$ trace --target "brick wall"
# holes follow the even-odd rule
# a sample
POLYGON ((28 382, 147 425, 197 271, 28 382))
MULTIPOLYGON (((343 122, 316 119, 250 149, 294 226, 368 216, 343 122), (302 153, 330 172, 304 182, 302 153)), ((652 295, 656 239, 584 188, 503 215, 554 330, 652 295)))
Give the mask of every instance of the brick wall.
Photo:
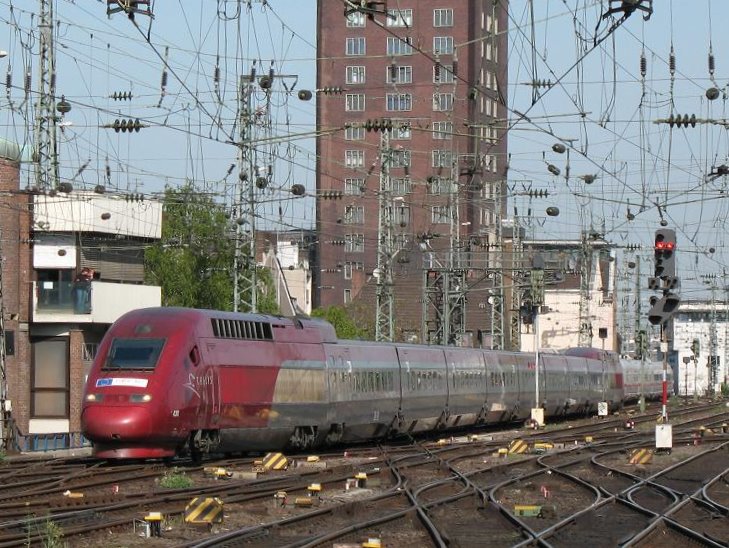
POLYGON ((84 385, 84 365, 82 351, 84 340, 84 333, 80 330, 71 330, 70 333, 70 402, 69 424, 71 432, 77 432, 81 429, 80 418, 84 385))
POLYGON ((12 401, 13 417, 20 430, 26 432, 29 419, 30 371, 30 350, 28 332, 30 293, 31 282, 30 269, 29 226, 30 222, 29 207, 29 194, 19 191, 19 180, 20 176, 19 163, 13 160, 0 158, 0 192, 6 193, 0 200, 0 230, 2 230, 1 248, 3 283, 3 301, 5 330, 14 332, 15 342, 15 354, 6 357, 6 371, 8 379, 8 399, 12 401))

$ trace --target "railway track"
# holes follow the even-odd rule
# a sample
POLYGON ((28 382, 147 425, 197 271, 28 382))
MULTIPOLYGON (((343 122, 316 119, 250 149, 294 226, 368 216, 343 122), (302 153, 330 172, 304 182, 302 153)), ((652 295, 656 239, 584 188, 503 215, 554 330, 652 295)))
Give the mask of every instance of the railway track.
MULTIPOLYGON (((0 465, 0 547, 42 544, 53 534, 65 537, 71 545, 137 546, 331 546, 335 543, 358 545, 372 537, 389 546, 513 546, 517 545, 574 546, 587 543, 650 546, 659 538, 675 538, 684 545, 723 546, 728 544, 729 463, 727 439, 720 426, 729 419, 725 408, 712 405, 673 410, 674 452, 654 457, 650 464, 632 465, 627 462, 631 451, 651 444, 656 413, 635 417, 636 429, 624 430, 625 416, 562 425, 537 432, 526 430, 480 434, 476 440, 463 438, 361 448, 320 455, 327 468, 290 467, 287 471, 271 471, 256 479, 216 479, 190 463, 176 463, 195 483, 189 489, 164 489, 159 482, 171 468, 160 463, 117 466, 89 459, 13 460, 0 465), (218 497, 225 503, 225 522, 209 527, 193 526, 184 522, 185 507, 195 497, 218 497), (515 436, 529 444, 540 441, 555 445, 545 454, 504 454, 503 449, 515 436), (137 527, 146 513, 155 511, 167 517, 160 538, 140 538, 145 529, 137 527), (311 495, 310 485, 319 484, 322 493, 307 504, 297 504, 311 495), (354 487, 351 480, 361 472, 368 478, 361 487, 354 487), (701 426, 713 433, 696 438, 701 426), (276 497, 286 490, 287 504, 276 497)), ((252 459, 224 459, 210 464, 234 470, 250 470, 252 459)))

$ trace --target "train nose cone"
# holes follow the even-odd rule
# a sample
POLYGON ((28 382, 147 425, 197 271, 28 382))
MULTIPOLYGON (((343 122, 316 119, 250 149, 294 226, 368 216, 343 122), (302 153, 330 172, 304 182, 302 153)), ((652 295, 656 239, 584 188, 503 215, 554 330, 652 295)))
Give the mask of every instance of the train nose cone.
POLYGON ((145 438, 153 434, 153 426, 151 412, 148 408, 140 407, 121 407, 117 408, 111 407, 91 406, 84 409, 81 419, 83 432, 86 437, 92 440, 106 441, 115 440, 132 440, 145 438))

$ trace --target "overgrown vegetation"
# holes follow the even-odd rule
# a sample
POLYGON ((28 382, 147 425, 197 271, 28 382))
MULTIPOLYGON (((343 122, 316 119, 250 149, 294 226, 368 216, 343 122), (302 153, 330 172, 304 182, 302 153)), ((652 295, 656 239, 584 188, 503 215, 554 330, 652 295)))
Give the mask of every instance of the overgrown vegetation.
POLYGON ((160 481, 160 486, 169 489, 185 489, 191 487, 193 483, 192 479, 186 475, 186 473, 175 467, 166 471, 160 481))
MULTIPOLYGON (((36 525, 36 531, 41 540, 39 545, 45 548, 65 548, 69 545, 63 540, 63 531, 56 523, 50 520, 46 520, 44 523, 36 525)), ((27 534, 31 535, 32 527, 27 528, 27 534)), ((26 542, 29 547, 31 544, 29 536, 26 542)))
POLYGON ((311 316, 321 318, 331 323, 334 328, 338 338, 343 339, 360 339, 365 338, 366 331, 358 327, 352 319, 345 308, 338 306, 331 306, 329 307, 316 309, 312 311, 311 316))
MULTIPOLYGON (((210 193, 197 189, 193 182, 189 181, 179 188, 166 187, 165 191, 161 240, 145 250, 145 282, 162 287, 162 306, 175 306, 221 310, 233 310, 233 269, 235 253, 236 223, 230 219, 224 205, 216 202, 210 193)), ((278 307, 272 277, 267 269, 256 266, 255 261, 251 264, 240 264, 240 274, 246 275, 246 270, 256 268, 258 282, 257 295, 258 311, 265 313, 278 313, 278 307)), ((241 302, 250 302, 250 288, 243 290, 241 302)))

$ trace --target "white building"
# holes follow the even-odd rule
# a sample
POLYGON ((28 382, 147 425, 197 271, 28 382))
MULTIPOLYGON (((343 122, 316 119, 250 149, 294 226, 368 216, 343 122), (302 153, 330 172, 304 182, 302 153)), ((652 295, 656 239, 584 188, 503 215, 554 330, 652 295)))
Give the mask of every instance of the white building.
POLYGON ((721 389, 721 385, 728 383, 727 360, 729 360, 729 348, 727 344, 729 337, 729 323, 727 317, 729 306, 726 302, 690 301, 681 303, 678 312, 673 319, 673 341, 672 346, 677 355, 677 376, 679 395, 718 393, 721 389), (693 340, 698 340, 699 354, 697 358, 692 351, 693 340))

